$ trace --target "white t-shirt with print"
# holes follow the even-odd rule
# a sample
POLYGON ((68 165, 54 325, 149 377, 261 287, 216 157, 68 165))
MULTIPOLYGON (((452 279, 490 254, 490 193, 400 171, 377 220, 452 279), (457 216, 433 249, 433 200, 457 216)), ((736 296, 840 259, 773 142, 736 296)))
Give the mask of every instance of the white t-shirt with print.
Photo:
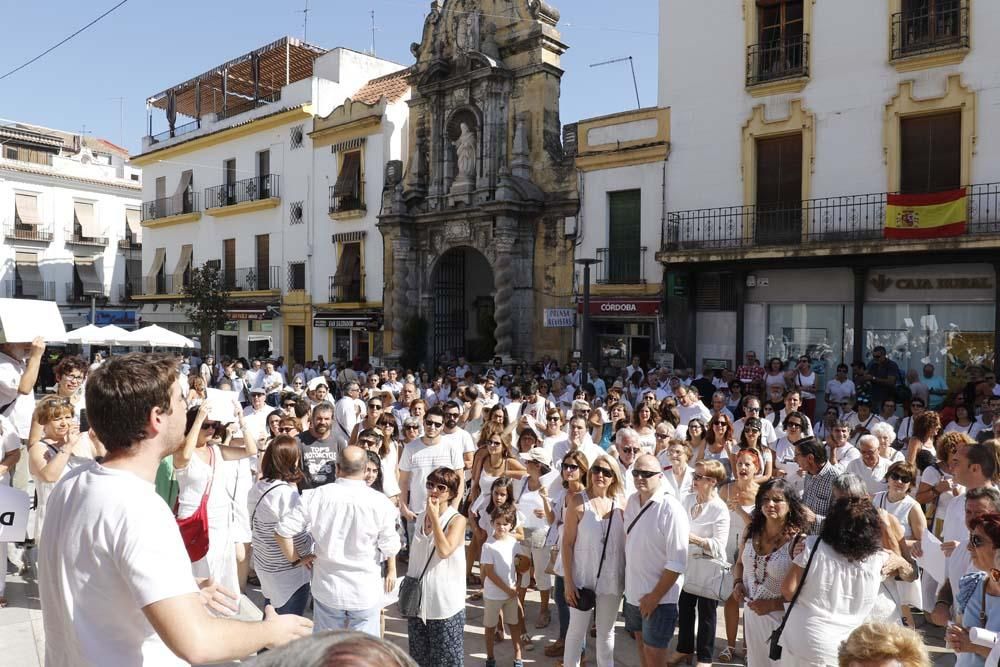
MULTIPOLYGON (((493 566, 493 570, 497 577, 514 589, 516 581, 516 572, 514 566, 514 555, 518 544, 517 540, 510 536, 506 537, 502 540, 497 540, 491 536, 483 546, 480 561, 482 566, 489 564, 493 566)), ((491 600, 507 600, 510 596, 502 590, 489 578, 484 578, 483 587, 483 598, 491 600)))
POLYGON ((428 475, 439 467, 443 467, 458 471, 464 470, 463 452, 456 446, 445 442, 443 438, 438 444, 429 446, 423 443, 422 439, 417 439, 405 445, 399 464, 399 470, 410 473, 409 486, 409 498, 408 507, 416 513, 422 511, 427 499, 425 485, 428 475))
POLYGON ((154 602, 198 592, 191 565, 170 509, 156 493, 154 485, 129 472, 108 468, 95 463, 70 472, 54 489, 48 501, 45 532, 60 539, 42 540, 38 562, 40 595, 46 636, 59 639, 48 643, 46 667, 71 667, 117 665, 187 665, 164 644, 141 610, 154 602))

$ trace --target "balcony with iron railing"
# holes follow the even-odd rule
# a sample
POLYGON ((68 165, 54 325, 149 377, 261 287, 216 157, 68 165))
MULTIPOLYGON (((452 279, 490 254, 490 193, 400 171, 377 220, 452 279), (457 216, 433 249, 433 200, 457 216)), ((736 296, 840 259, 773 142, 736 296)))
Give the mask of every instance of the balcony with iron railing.
POLYGON ((267 174, 207 188, 205 191, 204 200, 207 209, 222 208, 250 202, 266 200, 280 197, 280 177, 275 174, 267 174))
POLYGON ((597 259, 601 261, 597 268, 597 284, 622 285, 645 284, 645 259, 647 251, 647 246, 597 248, 597 259))
MULTIPOLYGON (((874 193, 810 199, 799 202, 770 205, 733 206, 668 212, 662 230, 662 251, 669 252, 716 250, 733 250, 768 247, 781 248, 803 248, 826 245, 837 249, 851 243, 883 243, 888 193, 874 193)), ((971 238, 1000 233, 1000 183, 967 186, 967 220, 964 235, 971 238)), ((909 242, 893 239, 894 244, 909 242)))
POLYGON ((747 47, 746 68, 746 86, 751 87, 772 82, 809 77, 809 35, 805 34, 794 38, 776 40, 771 42, 754 44, 747 47))
POLYGON ((65 283, 66 303, 74 305, 89 305, 92 301, 92 297, 99 303, 105 303, 108 299, 108 294, 103 288, 101 292, 85 292, 82 284, 71 282, 65 283))
POLYGON ((15 279, 13 280, 4 280, 4 294, 6 298, 17 298, 55 301, 55 281, 31 281, 15 279))
POLYGON ((337 276, 329 276, 329 303, 361 303, 366 301, 365 288, 365 276, 364 272, 359 272, 354 275, 349 283, 343 284, 337 284, 337 276))
POLYGON ((141 220, 146 221, 168 218, 173 216, 200 212, 200 193, 189 190, 181 194, 149 201, 142 203, 141 212, 141 220))
POLYGON ((143 293, 143 282, 141 277, 132 277, 130 276, 122 283, 118 285, 118 298, 120 302, 129 302, 133 301, 135 296, 141 296, 143 293))
POLYGON ((264 291, 281 291, 281 266, 261 266, 257 267, 229 268, 222 266, 221 273, 223 284, 228 292, 233 293, 264 291))
POLYGON ((891 57, 893 61, 909 57, 954 50, 967 49, 970 45, 970 22, 968 0, 933 0, 918 9, 896 13, 892 15, 891 57))
POLYGON ((158 296, 175 295, 182 291, 183 285, 177 285, 175 290, 175 284, 174 275, 162 273, 160 274, 145 276, 143 280, 143 294, 147 296, 158 296))
POLYGON ((359 180, 355 191, 346 195, 337 195, 335 191, 336 185, 329 187, 329 215, 357 213, 355 214, 363 214, 366 210, 366 205, 364 191, 364 182, 359 180))
POLYGON ((39 243, 51 243, 53 239, 53 234, 50 227, 43 226, 27 225, 16 223, 4 225, 4 236, 5 240, 38 242, 39 243))
POLYGON ((119 250, 141 250, 142 246, 141 241, 136 240, 131 234, 127 234, 118 240, 118 246, 119 250))
POLYGON ((106 247, 110 240, 105 236, 86 236, 80 233, 79 229, 69 228, 65 230, 66 238, 66 243, 72 245, 106 247))

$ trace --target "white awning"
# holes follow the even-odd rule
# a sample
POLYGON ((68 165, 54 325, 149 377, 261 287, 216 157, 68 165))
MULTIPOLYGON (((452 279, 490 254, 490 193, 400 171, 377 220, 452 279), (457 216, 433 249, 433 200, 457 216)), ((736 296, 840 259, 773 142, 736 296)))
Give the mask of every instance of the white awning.
POLYGON ((173 209, 170 214, 176 215, 184 212, 185 194, 192 184, 193 178, 193 170, 186 170, 182 172, 178 187, 173 196, 173 209))
POLYGON ((133 241, 136 243, 141 243, 142 231, 140 213, 139 209, 125 209, 127 229, 131 232, 133 241))
POLYGON ((80 232, 81 236, 91 238, 101 237, 101 234, 97 226, 93 204, 86 202, 74 202, 74 206, 75 222, 80 225, 80 232))
POLYGON ((174 278, 174 292, 179 293, 183 283, 183 275, 190 266, 193 252, 193 246, 189 245, 185 245, 181 247, 181 253, 173 274, 174 278))
POLYGON ((76 272, 82 284, 82 290, 84 295, 103 295, 104 291, 103 282, 98 275, 95 267, 93 258, 75 257, 74 264, 76 272))
POLYGON ((150 276, 154 276, 158 274, 165 264, 166 253, 165 255, 165 248, 156 248, 155 255, 148 274, 150 276))
POLYGON ((15 194, 15 202, 16 214, 19 223, 25 225, 38 226, 42 226, 42 221, 38 211, 36 195, 20 194, 15 194))
POLYGON ((38 255, 34 253, 24 252, 15 252, 15 262, 17 278, 21 281, 21 290, 24 295, 39 298, 43 297, 43 289, 44 285, 38 264, 38 255))

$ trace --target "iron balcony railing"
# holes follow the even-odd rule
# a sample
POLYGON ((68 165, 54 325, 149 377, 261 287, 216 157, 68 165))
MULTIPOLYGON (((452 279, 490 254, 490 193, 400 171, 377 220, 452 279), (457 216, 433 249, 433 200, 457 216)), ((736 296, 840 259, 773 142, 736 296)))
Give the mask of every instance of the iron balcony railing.
POLYGON ((747 47, 746 70, 746 85, 751 86, 774 81, 809 76, 809 35, 805 34, 796 38, 776 40, 772 42, 754 44, 747 47))
POLYGON ((173 274, 162 274, 144 276, 143 293, 147 295, 169 295, 181 293, 183 285, 177 285, 175 290, 175 282, 173 274))
POLYGON ((165 218, 177 215, 192 213, 200 211, 200 193, 189 190, 181 194, 149 201, 142 203, 141 212, 141 219, 145 221, 165 218))
POLYGON ((109 241, 107 236, 86 236, 77 232, 72 229, 66 229, 66 243, 74 245, 97 246, 107 247, 109 241))
POLYGON ((195 131, 201 127, 201 122, 199 118, 188 123, 176 126, 171 130, 169 129, 165 131, 149 137, 151 144, 155 144, 175 137, 184 135, 195 131))
POLYGON ((95 297, 98 302, 102 302, 108 300, 108 294, 104 291, 97 293, 88 293, 84 292, 83 285, 71 282, 65 283, 66 295, 66 303, 71 304, 91 304, 91 297, 95 297))
POLYGON ((118 285, 118 296, 120 302, 129 302, 133 300, 135 296, 143 294, 143 290, 142 279, 138 277, 128 277, 124 282, 118 285))
POLYGON ((257 201, 280 196, 279 185, 279 176, 275 174, 267 174, 208 188, 205 191, 205 208, 216 208, 230 206, 246 202, 257 201))
POLYGON ((960 48, 967 48, 970 44, 969 11, 968 0, 931 0, 927 4, 917 10, 897 13, 892 15, 892 35, 891 56, 893 60, 910 56, 960 48))
POLYGON ((35 242, 50 243, 53 239, 53 234, 50 228, 39 226, 29 225, 16 224, 8 224, 4 226, 4 237, 8 240, 31 241, 35 242))
POLYGON ((232 292, 272 291, 280 289, 281 267, 275 266, 261 266, 257 267, 229 268, 225 267, 221 269, 223 283, 227 291, 232 292))
POLYGON ((30 281, 15 279, 4 281, 4 293, 6 298, 15 298, 34 299, 51 301, 55 300, 55 281, 30 281))
POLYGON ((269 95, 265 96, 261 96, 256 100, 248 98, 244 101, 228 105, 216 114, 216 120, 223 120, 243 113, 259 107, 267 105, 280 100, 281 96, 280 89, 269 95))
POLYGON ((335 284, 335 276, 329 276, 329 303, 360 303, 366 301, 365 290, 365 275, 363 271, 354 276, 351 282, 346 285, 339 285, 335 284))
MULTIPOLYGON (((885 226, 887 193, 875 193, 813 199, 783 204, 721 207, 669 212, 662 228, 663 250, 733 249, 766 246, 801 246, 816 244, 882 240, 885 226)), ((1000 234, 1000 182, 967 186, 967 235, 1000 234)))
POLYGON ((364 192, 364 181, 359 181, 355 192, 351 194, 339 196, 335 194, 335 186, 329 186, 329 213, 358 212, 362 212, 366 211, 366 206, 364 192))
POLYGON ((597 284, 645 284, 645 258, 647 250, 646 246, 597 248, 597 257, 600 261, 597 279, 597 284))
POLYGON ((118 248, 121 250, 141 250, 143 244, 130 235, 126 235, 118 240, 118 248))

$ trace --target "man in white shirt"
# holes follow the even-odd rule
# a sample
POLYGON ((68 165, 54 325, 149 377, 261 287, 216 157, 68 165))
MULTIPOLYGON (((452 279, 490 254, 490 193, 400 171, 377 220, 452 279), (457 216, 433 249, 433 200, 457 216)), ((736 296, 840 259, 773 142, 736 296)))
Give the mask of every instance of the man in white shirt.
POLYGON ((459 356, 457 365, 455 369, 455 374, 460 381, 464 380, 466 373, 470 372, 471 369, 466 360, 465 356, 459 356))
POLYGON ((913 434, 913 422, 916 417, 926 411, 926 406, 922 399, 916 398, 912 398, 910 407, 911 415, 902 418, 896 430, 896 436, 897 442, 901 443, 901 449, 907 446, 909 439, 913 434))
POLYGON ((335 404, 333 434, 338 450, 342 450, 347 444, 355 426, 362 417, 367 408, 360 398, 360 388, 357 382, 349 382, 345 388, 343 396, 335 404))
POLYGON ((630 380, 634 373, 638 372, 643 377, 645 376, 645 372, 641 366, 640 360, 640 356, 632 356, 631 364, 626 367, 626 378, 630 380))
POLYGON ((252 360, 250 368, 246 369, 244 379, 247 387, 250 388, 261 386, 262 374, 261 361, 257 359, 252 360))
POLYGON ((834 378, 828 381, 825 394, 826 405, 835 405, 840 408, 853 402, 856 392, 856 387, 852 380, 848 377, 849 367, 842 363, 837 366, 834 378))
POLYGON ((688 560, 689 523, 687 514, 678 501, 664 490, 661 466, 654 456, 645 453, 636 460, 632 472, 637 491, 627 499, 624 512, 625 538, 625 597, 624 612, 626 631, 632 633, 636 640, 645 665, 664 665, 678 615, 678 601, 688 560))
POLYGON ((250 390, 250 405, 246 406, 243 411, 245 424, 252 433, 258 437, 270 435, 266 422, 268 415, 275 409, 266 404, 266 393, 262 387, 256 387, 250 390))
POLYGON ((403 383, 398 380, 398 374, 396 369, 388 369, 388 378, 386 382, 382 384, 381 389, 384 391, 391 391, 394 397, 398 397, 403 386, 403 383))
MULTIPOLYGON (((553 460, 556 468, 561 470, 561 463, 564 457, 571 451, 580 451, 587 461, 588 467, 594 464, 598 457, 605 453, 601 447, 593 443, 587 431, 586 419, 580 417, 573 417, 569 423, 569 439, 558 441, 553 447, 553 460)), ((562 482, 557 480, 557 485, 562 482)))
POLYGON ((269 360, 265 362, 263 371, 260 376, 259 386, 263 388, 267 395, 267 401, 270 406, 277 407, 280 403, 280 398, 281 392, 284 386, 284 376, 277 371, 273 362, 269 360))
POLYGON ((481 403, 484 411, 487 411, 500 401, 500 397, 496 390, 496 380, 492 374, 486 376, 481 386, 481 390, 479 393, 481 403))
POLYGON ((266 647, 273 648, 311 633, 312 622, 295 615, 278 615, 268 605, 263 622, 247 623, 209 615, 206 603, 219 610, 235 608, 235 596, 208 585, 202 591, 192 575, 191 562, 170 510, 153 488, 160 459, 179 450, 184 440, 186 405, 177 377, 177 362, 166 355, 129 354, 111 358, 88 378, 86 393, 89 422, 108 452, 103 462, 79 467, 64 477, 48 499, 44 531, 59 538, 41 541, 39 557, 39 585, 47 647, 46 664, 50 667, 77 667, 115 665, 179 666, 241 660, 266 647))
POLYGON ((384 494, 367 486, 364 479, 367 457, 366 450, 350 445, 342 453, 337 463, 337 482, 302 496, 300 503, 280 519, 275 529, 277 541, 286 558, 293 563, 312 563, 311 591, 314 602, 315 633, 330 630, 356 631, 379 637, 384 595, 380 564, 398 554, 401 544, 396 525, 400 513, 384 494), (292 538, 307 530, 316 542, 314 554, 302 557, 296 551, 292 538))
POLYGON ((783 398, 784 407, 777 413, 769 416, 762 421, 769 421, 772 425, 777 438, 781 440, 785 435, 783 424, 788 415, 794 412, 801 414, 805 422, 804 429, 802 435, 807 436, 812 436, 812 430, 811 422, 808 416, 801 412, 801 407, 803 403, 800 390, 796 389, 791 389, 786 392, 783 398))
POLYGON ((744 417, 734 422, 733 429, 734 431, 733 436, 738 442, 747 419, 751 418, 756 418, 760 419, 761 425, 761 439, 769 447, 773 449, 779 439, 772 424, 769 420, 762 418, 761 405, 760 400, 755 396, 746 396, 743 400, 743 405, 744 417))
POLYGON ((463 452, 457 447, 446 444, 442 437, 445 421, 444 412, 440 406, 430 407, 424 417, 424 436, 410 442, 404 446, 399 465, 400 513, 407 522, 409 534, 413 535, 413 523, 417 513, 423 510, 427 497, 425 483, 429 474, 438 467, 445 467, 453 470, 459 475, 460 481, 459 491, 454 502, 456 506, 463 497, 465 485, 463 452))
POLYGON ((870 433, 872 428, 882 420, 872 411, 871 400, 867 396, 861 395, 856 400, 856 410, 854 414, 847 419, 847 424, 850 430, 850 440, 856 444, 861 436, 870 433))
POLYGON ((442 406, 445 419, 443 431, 440 438, 444 444, 453 448, 462 453, 465 469, 470 471, 476 450, 476 444, 471 435, 464 429, 458 425, 463 413, 462 407, 455 401, 448 401, 442 406))
POLYGON ((628 426, 617 431, 614 439, 616 452, 618 456, 617 460, 624 484, 626 498, 636 491, 635 485, 631 472, 638 456, 643 452, 639 434, 633 429, 628 426))
POLYGON ((0 414, 11 420, 22 442, 27 440, 35 407, 34 389, 45 348, 44 338, 37 337, 30 343, 6 343, 0 346, 0 414))
POLYGON ((716 416, 722 414, 729 418, 731 422, 736 420, 733 415, 726 406, 727 400, 725 394, 721 392, 714 392, 710 401, 712 402, 711 411, 712 416, 716 416))
POLYGON ((886 490, 885 476, 891 462, 879 455, 879 445, 878 438, 873 435, 865 435, 860 438, 858 445, 860 456, 851 461, 846 465, 845 472, 857 475, 866 485, 870 497, 879 492, 886 490))
POLYGON ((848 424, 842 421, 836 421, 832 426, 826 444, 826 448, 830 464, 834 466, 841 472, 845 471, 848 464, 861 456, 860 452, 854 447, 849 439, 850 430, 848 424))
POLYGON ((680 416, 680 423, 685 426, 693 419, 698 418, 706 422, 711 419, 711 414, 709 410, 699 398, 697 391, 693 391, 691 387, 684 387, 683 385, 673 390, 678 400, 677 410, 680 416))

